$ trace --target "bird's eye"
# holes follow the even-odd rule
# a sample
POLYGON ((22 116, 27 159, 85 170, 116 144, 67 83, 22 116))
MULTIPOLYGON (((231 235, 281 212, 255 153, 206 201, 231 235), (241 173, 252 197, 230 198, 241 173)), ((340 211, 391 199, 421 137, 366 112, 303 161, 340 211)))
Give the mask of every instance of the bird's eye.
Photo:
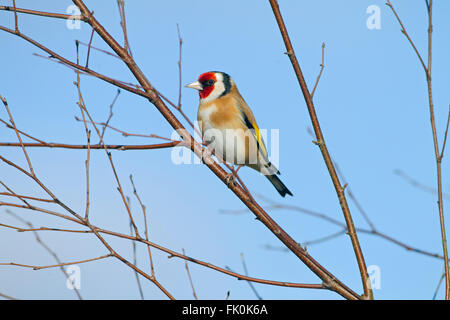
POLYGON ((214 85, 214 82, 216 82, 212 79, 210 79, 204 82, 204 86, 210 86, 214 85))

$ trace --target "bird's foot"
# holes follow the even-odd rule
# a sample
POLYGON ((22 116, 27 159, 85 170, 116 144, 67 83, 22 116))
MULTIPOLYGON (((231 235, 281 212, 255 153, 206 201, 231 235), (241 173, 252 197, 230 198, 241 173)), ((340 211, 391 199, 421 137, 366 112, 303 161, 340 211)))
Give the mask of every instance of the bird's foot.
POLYGON ((212 154, 212 150, 211 150, 208 148, 203 148, 202 154, 201 161, 203 164, 210 164, 212 160, 211 158, 212 154))
POLYGON ((232 172, 226 175, 225 181, 228 187, 230 187, 236 185, 236 181, 235 178, 236 180, 235 174, 236 173, 232 172))

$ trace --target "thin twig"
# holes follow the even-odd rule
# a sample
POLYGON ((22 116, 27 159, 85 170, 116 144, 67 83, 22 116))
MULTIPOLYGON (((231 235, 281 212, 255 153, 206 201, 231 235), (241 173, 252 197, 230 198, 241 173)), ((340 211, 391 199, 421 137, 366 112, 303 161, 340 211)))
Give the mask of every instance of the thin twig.
POLYGON ((179 87, 178 102, 177 107, 181 109, 181 105, 182 89, 182 48, 183 40, 181 36, 179 25, 177 23, 177 31, 179 43, 179 58, 178 62, 179 78, 179 87))
POLYGON ((442 149, 439 157, 440 159, 441 162, 444 156, 445 148, 447 140, 449 126, 450 120, 450 107, 449 105, 449 110, 448 115, 446 127, 444 135, 444 139, 442 149))
POLYGON ((90 55, 91 46, 93 39, 93 38, 95 31, 93 28, 92 30, 88 46, 88 49, 87 54, 85 67, 88 68, 90 55))
POLYGON ((120 22, 123 31, 124 39, 124 49, 129 53, 130 57, 133 57, 129 43, 128 38, 126 22, 125 7, 125 1, 123 0, 117 0, 119 11, 121 21, 120 22))
MULTIPOLYGON (((400 169, 396 169, 395 168, 394 173, 403 179, 414 187, 421 189, 424 191, 437 195, 438 193, 436 189, 424 184, 413 178, 400 169)), ((443 193, 443 197, 450 200, 450 194, 446 193, 443 193)))
POLYGON ((16 33, 19 33, 18 22, 17 10, 15 0, 13 0, 14 13, 15 23, 15 29, 16 33))
MULTIPOLYGON (((142 286, 140 280, 139 275, 135 270, 135 276, 138 288, 139 293, 142 301, 143 299, 144 301, 144 294, 142 288, 142 286)), ((133 263, 136 267, 137 265, 137 257, 136 242, 132 241, 133 259, 133 263)), ((133 235, 133 225, 131 221, 130 221, 129 227, 130 225, 130 234, 133 235)), ((130 207, 131 207, 130 203, 130 199, 127 197, 130 207)))
MULTIPOLYGON (((346 225, 340 221, 339 221, 320 212, 315 211, 298 206, 281 204, 261 195, 256 195, 270 205, 265 207, 270 210, 285 210, 294 211, 321 219, 339 227, 343 229, 331 235, 330 235, 314 240, 301 243, 304 245, 314 243, 322 242, 326 240, 329 240, 339 235, 343 232, 347 232, 346 225)), ((375 229, 369 229, 357 227, 357 232, 376 236, 386 240, 409 251, 440 259, 444 259, 442 255, 413 247, 390 236, 375 229)), ((243 210, 221 210, 220 213, 233 214, 237 214, 248 213, 248 208, 243 210)), ((286 251, 283 247, 281 251, 286 251)))
POLYGON ((8 300, 18 300, 18 299, 8 295, 1 293, 0 292, 0 297, 1 297, 8 300))
POLYGON ((107 258, 113 256, 110 254, 106 254, 108 255, 105 255, 89 259, 64 263, 60 263, 52 265, 37 266, 35 265, 22 264, 13 262, 5 263, 0 263, 0 265, 7 266, 17 266, 26 268, 30 268, 34 270, 38 270, 50 268, 60 267, 69 265, 80 264, 99 260, 107 258))
POLYGON ((33 176, 35 175, 34 170, 28 155, 26 151, 20 135, 18 131, 15 123, 12 116, 7 102, 5 98, 3 98, 0 94, 0 99, 3 103, 6 110, 9 116, 10 120, 20 144, 28 164, 30 171, 30 172, 33 176))
MULTIPOLYGON (((105 144, 107 145, 99 144, 93 144, 89 145, 87 144, 77 145, 73 144, 53 143, 52 142, 46 143, 23 143, 24 147, 47 148, 77 149, 86 149, 97 150, 106 148, 109 150, 117 150, 121 151, 130 150, 149 150, 170 148, 178 146, 183 146, 186 144, 182 141, 175 141, 173 142, 164 143, 156 144, 134 145, 115 145, 105 144)), ((6 142, 0 142, 0 147, 21 147, 23 145, 18 143, 6 142)))
POLYGON ((323 72, 325 66, 324 61, 325 47, 325 43, 322 43, 322 47, 321 45, 322 51, 322 62, 320 66, 320 71, 318 75, 313 89, 311 93, 311 98, 313 98, 320 79, 323 72))
MULTIPOLYGON (((185 260, 185 267, 188 277, 193 294, 195 300, 199 300, 198 299, 194 286, 193 282, 188 265, 187 260, 185 260)), ((183 247, 182 251, 183 255, 185 255, 185 251, 183 247)))
POLYGON ((296 75, 307 106, 316 138, 316 143, 319 147, 326 165, 339 200, 346 223, 348 231, 356 258, 360 273, 364 294, 363 299, 373 299, 373 292, 370 286, 370 281, 363 253, 361 249, 345 194, 344 189, 341 185, 326 145, 324 138, 315 109, 314 104, 295 53, 282 16, 278 4, 276 0, 269 0, 287 50, 286 54, 288 55, 296 75))
MULTIPOLYGON (((17 130, 18 132, 24 136, 25 136, 31 139, 40 143, 45 144, 45 142, 34 137, 18 129, 17 130)), ((0 119, 0 122, 4 123, 7 128, 14 130, 14 127, 12 126, 8 123, 2 119, 0 119)))
MULTIPOLYGON (((248 283, 258 300, 263 300, 259 293, 257 291, 252 282, 248 282, 248 283)), ((243 267, 245 275, 249 276, 248 275, 248 272, 247 267, 245 261, 244 254, 242 253, 239 255, 241 256, 241 260, 243 267)))
POLYGON ((445 270, 440 277, 438 283, 438 284, 433 295, 432 300, 436 300, 436 298, 442 283, 445 278, 445 270))
MULTIPOLYGON (((181 133, 182 138, 185 142, 198 157, 201 157, 203 148, 201 144, 195 141, 162 100, 146 77, 126 50, 120 46, 116 40, 112 37, 90 12, 82 0, 73 0, 74 4, 78 6, 86 20, 95 30, 96 32, 123 61, 135 77, 141 88, 132 87, 123 83, 100 74, 73 63, 58 55, 54 55, 51 50, 31 39, 22 35, 18 35, 24 39, 37 46, 52 56, 54 60, 58 60, 71 67, 90 74, 110 83, 118 86, 141 96, 145 97, 155 106, 174 129, 181 133)), ((328 288, 349 299, 361 299, 359 295, 349 288, 326 269, 316 261, 295 242, 266 212, 249 200, 246 192, 238 185, 229 187, 235 194, 256 216, 267 228, 287 246, 291 249, 294 254, 311 270, 323 280, 324 284, 316 285, 307 285, 301 286, 307 288, 328 288)), ((206 166, 225 184, 226 183, 227 173, 219 164, 214 161, 206 166)), ((112 252, 114 252, 108 244, 99 234, 99 230, 91 229, 102 243, 112 252)), ((63 204, 58 199, 58 203, 70 213, 79 217, 75 212, 63 204)), ((132 268, 134 267, 122 257, 115 256, 132 268)), ((91 228, 93 227, 88 221, 84 221, 85 225, 91 228)), ((0 27, 0 30, 11 32, 8 28, 0 27)), ((42 184, 39 179, 34 179, 38 184, 42 184)), ((50 191, 42 185, 45 191, 50 191)))
MULTIPOLYGON (((62 265, 62 263, 57 254, 40 238, 39 234, 35 231, 33 231, 33 233, 37 242, 55 259, 59 266, 66 279, 70 279, 70 276, 62 265)), ((6 210, 6 212, 14 217, 21 222, 26 225, 31 229, 35 228, 34 227, 31 222, 27 221, 23 219, 19 216, 9 210, 6 210)), ((82 301, 82 297, 79 291, 76 287, 74 287, 74 291, 80 301, 81 299, 82 301)))
POLYGON ((102 131, 101 136, 103 139, 106 129, 107 128, 110 121, 113 116, 113 108, 121 92, 120 89, 117 89, 117 92, 111 104, 110 105, 110 112, 107 121, 106 121, 102 131))
POLYGON ((74 15, 63 14, 48 12, 32 10, 28 9, 5 6, 0 5, 0 10, 5 11, 13 11, 16 13, 14 14, 21 13, 40 16, 41 16, 49 18, 54 18, 67 20, 70 19, 78 20, 86 22, 87 18, 82 15, 78 15, 72 16, 74 15))
POLYGON ((75 84, 78 92, 79 102, 77 103, 81 110, 85 112, 93 126, 100 140, 101 145, 106 153, 117 184, 117 188, 121 196, 123 203, 128 214, 128 216, 132 224, 136 235, 140 235, 139 234, 137 227, 134 221, 132 216, 131 211, 124 195, 120 180, 117 173, 115 166, 113 162, 111 152, 109 152, 104 143, 104 141, 99 130, 95 124, 87 108, 85 103, 81 92, 80 81, 80 77, 77 71, 77 81, 75 84))
POLYGON ((413 41, 412 41, 399 17, 390 1, 388 0, 386 4, 390 7, 402 29, 402 33, 406 36, 417 55, 424 69, 426 76, 430 121, 432 131, 434 151, 436 163, 436 178, 437 182, 438 204, 439 218, 443 251, 445 272, 445 299, 450 300, 450 275, 446 234, 444 216, 442 177, 442 168, 441 166, 443 153, 440 153, 437 135, 435 119, 432 85, 432 40, 433 26, 432 22, 433 4, 433 0, 426 1, 428 17, 428 46, 427 51, 428 55, 427 66, 424 62, 413 41))
MULTIPOLYGON (((141 207, 143 215, 144 221, 144 232, 145 238, 148 242, 149 238, 148 231, 147 217, 146 212, 146 207, 141 200, 137 192, 137 190, 132 176, 131 173, 129 177, 132 185, 133 191, 133 193, 138 201, 141 207)), ((152 255, 151 252, 151 246, 147 245, 149 259, 151 272, 152 277, 155 278, 155 273, 152 255)))
POLYGON ((412 40, 398 15, 390 1, 391 0, 385 0, 387 1, 386 5, 391 8, 392 11, 401 27, 401 31, 405 36, 408 40, 417 56, 418 57, 423 68, 426 73, 428 72, 428 69, 423 59, 412 40))

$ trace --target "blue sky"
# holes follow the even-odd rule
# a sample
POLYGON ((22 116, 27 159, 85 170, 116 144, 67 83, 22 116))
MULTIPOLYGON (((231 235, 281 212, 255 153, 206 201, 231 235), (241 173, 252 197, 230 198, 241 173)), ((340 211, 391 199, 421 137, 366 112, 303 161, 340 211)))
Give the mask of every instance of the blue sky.
MULTIPOLYGON (((424 72, 391 11, 380 0, 338 1, 281 1, 280 7, 308 85, 312 88, 321 64, 321 43, 325 42, 325 69, 314 97, 316 109, 329 151, 343 172, 351 189, 379 231, 417 248, 442 254, 436 195, 413 186, 394 172, 400 170, 427 186, 436 187, 435 164, 424 72), (366 8, 375 4, 381 8, 381 30, 368 30, 366 8)), ((232 76, 255 115, 261 128, 280 130, 280 168, 282 180, 294 194, 293 198, 281 198, 264 177, 245 167, 239 171, 251 191, 283 204, 307 208, 344 222, 335 192, 319 150, 306 129, 311 126, 309 116, 268 1, 176 1, 150 2, 126 0, 126 9, 129 39, 135 60, 154 86, 175 101, 178 94, 178 56, 177 23, 183 38, 183 84, 196 80, 199 74, 211 70, 225 71, 232 76)), ((242 210, 245 206, 203 165, 174 165, 171 161, 171 149, 152 151, 113 151, 112 155, 126 194, 133 196, 128 177, 132 173, 141 198, 147 207, 151 241, 177 251, 186 250, 187 255, 243 273, 240 254, 244 253, 250 276, 282 281, 318 283, 319 279, 291 253, 267 250, 266 245, 281 247, 281 243, 249 213, 227 214, 221 210, 242 210)), ((58 64, 32 55, 41 51, 13 35, 0 32, 2 70, 0 80, 0 94, 7 98, 18 127, 44 141, 79 144, 86 142, 83 124, 73 119, 79 112, 73 71, 58 64)), ((378 299, 428 299, 432 297, 443 269, 443 261, 411 252, 373 235, 358 234, 367 264, 377 266, 381 272, 381 288, 373 292, 378 299)), ((36 173, 66 203, 81 213, 85 209, 84 151, 38 148, 29 151, 36 173)), ((91 217, 94 224, 124 233, 129 233, 128 220, 104 151, 91 151, 91 217)), ((449 107, 450 61, 448 1, 436 1, 434 13, 433 85, 437 130, 441 146, 449 107)), ((81 265, 81 294, 88 299, 139 299, 133 272, 117 260, 110 259, 81 265)), ((65 285, 65 278, 58 269, 32 270, 3 266, 0 273, 1 292, 22 299, 72 299, 77 297, 65 285)), ((19 14, 20 31, 68 58, 75 60, 75 38, 88 43, 91 29, 86 25, 74 30, 67 29, 65 21, 19 14)), ((173 131, 153 105, 130 93, 122 92, 115 105, 111 125, 130 132, 170 136, 173 131)), ((330 241, 309 246, 307 252, 356 292, 362 292, 358 269, 349 238, 341 236, 330 241)), ((254 294, 246 283, 191 263, 190 269, 199 299, 223 299, 230 290, 230 299, 254 299, 254 294)), ((31 233, 19 233, 2 227, 0 261, 39 265, 54 264, 52 257, 36 243, 31 233)), ((103 255, 107 251, 94 236, 43 231, 41 236, 64 261, 76 261, 103 255)), ((319 219, 288 210, 268 210, 272 217, 300 243, 335 233, 339 228, 319 219)), ((192 293, 183 262, 154 250, 156 276, 177 299, 191 299, 192 293)), ((426 58, 427 20, 424 1, 392 1, 421 54, 426 58)), ((87 106, 96 122, 107 119, 116 88, 91 77, 82 76, 81 85, 87 106)), ((254 285, 264 299, 335 299, 340 297, 332 292, 254 285)), ((116 1, 85 1, 97 18, 120 43, 122 38, 116 1)), ((122 80, 135 82, 127 69, 115 58, 92 51, 89 64, 94 70, 122 80)), ((4 164, 0 164, 1 179, 20 194, 44 195, 36 186, 4 164)), ((17 7, 64 13, 71 2, 50 0, 37 2, 17 0, 17 7)), ((32 212, 13 210, 37 226, 77 228, 72 224, 32 212)), ((112 144, 148 144, 159 140, 128 137, 107 130, 104 142, 112 144)), ((182 108, 191 119, 196 119, 198 100, 196 92, 182 88, 182 108)), ((26 166, 21 150, 0 147, 0 155, 26 166)), ((131 259, 131 244, 124 240, 106 237, 120 253, 131 259)), ((165 298, 156 287, 143 279, 144 295, 149 299, 165 298)), ((369 227, 351 200, 350 208, 357 227, 369 227)), ((138 264, 149 272, 145 246, 138 246, 138 264)), ((2 126, 0 132, 1 142, 16 142, 14 132, 2 126)), ((14 27, 13 14, 0 11, 0 25, 14 27)), ((443 159, 443 189, 449 193, 448 157, 443 159)), ((19 225, 2 207, 0 211, 1 223, 19 225)), ((132 208, 140 227, 143 223, 137 202, 132 197, 132 208)), ((93 45, 108 49, 99 37, 95 35, 93 45)), ((6 121, 7 113, 2 109, 0 117, 6 121)), ((448 219, 448 199, 443 206, 448 219)), ((12 1, 4 0, 0 5, 11 5, 12 1)))

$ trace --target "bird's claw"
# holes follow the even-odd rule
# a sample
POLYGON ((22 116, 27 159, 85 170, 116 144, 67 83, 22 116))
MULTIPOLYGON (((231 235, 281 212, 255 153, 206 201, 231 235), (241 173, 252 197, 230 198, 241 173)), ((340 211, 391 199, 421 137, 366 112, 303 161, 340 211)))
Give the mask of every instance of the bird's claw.
POLYGON ((201 162, 204 164, 208 164, 211 163, 211 159, 212 151, 209 149, 208 148, 204 148, 202 154, 201 158, 201 162))
POLYGON ((234 186, 236 184, 235 175, 233 172, 228 174, 227 175, 225 179, 225 181, 228 187, 230 187, 232 185, 234 186))

